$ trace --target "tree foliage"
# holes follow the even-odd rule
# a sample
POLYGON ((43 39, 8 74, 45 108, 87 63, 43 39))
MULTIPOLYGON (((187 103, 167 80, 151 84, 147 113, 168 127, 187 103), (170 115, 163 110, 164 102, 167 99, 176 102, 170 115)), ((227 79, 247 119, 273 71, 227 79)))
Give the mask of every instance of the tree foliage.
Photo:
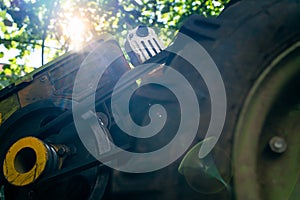
POLYGON ((70 50, 79 47, 84 43, 99 35, 104 32, 108 32, 116 36, 122 45, 127 31, 141 24, 147 25, 157 29, 165 43, 170 42, 185 19, 192 14, 201 14, 205 16, 215 16, 219 14, 229 0, 121 0, 53 0, 49 1, 43 0, 0 0, 0 58, 10 56, 9 62, 4 65, 0 73, 0 87, 7 85, 21 76, 26 74, 34 69, 31 63, 30 56, 35 52, 40 52, 41 65, 70 50), (14 54, 10 53, 12 50, 14 54))

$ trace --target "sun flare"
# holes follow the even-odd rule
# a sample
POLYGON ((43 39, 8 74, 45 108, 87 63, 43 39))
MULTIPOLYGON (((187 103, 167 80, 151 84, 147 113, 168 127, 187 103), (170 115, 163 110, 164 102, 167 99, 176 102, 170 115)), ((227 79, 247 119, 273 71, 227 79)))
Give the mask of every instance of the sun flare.
POLYGON ((70 46, 70 49, 77 50, 82 46, 84 42, 88 41, 90 38, 89 33, 88 35, 88 30, 87 26, 81 18, 77 17, 70 17, 66 19, 66 24, 64 24, 62 28, 63 32, 63 33, 66 37, 70 46))

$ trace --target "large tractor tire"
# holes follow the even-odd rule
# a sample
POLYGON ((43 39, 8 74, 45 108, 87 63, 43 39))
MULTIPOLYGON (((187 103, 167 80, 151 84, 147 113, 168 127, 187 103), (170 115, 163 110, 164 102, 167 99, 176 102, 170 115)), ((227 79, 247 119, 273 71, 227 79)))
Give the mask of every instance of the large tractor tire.
MULTIPOLYGON (((119 199, 124 196, 131 199, 212 199, 265 200, 298 199, 300 190, 299 167, 300 161, 299 128, 300 110, 300 95, 299 91, 300 83, 300 1, 250 1, 245 0, 237 2, 225 9, 218 18, 205 18, 198 16, 192 16, 186 21, 180 31, 196 40, 206 49, 218 67, 224 82, 227 98, 227 113, 224 128, 217 145, 221 151, 215 153, 215 159, 222 176, 226 178, 231 187, 210 195, 203 193, 212 193, 209 188, 216 184, 208 179, 195 176, 196 181, 203 183, 197 185, 199 191, 194 193, 182 177, 176 175, 177 162, 170 166, 154 173, 137 175, 118 173, 113 176, 111 189, 108 199, 119 199), (230 159, 222 159, 228 155, 230 159)), ((208 98, 203 98, 201 104, 201 121, 198 136, 198 141, 204 138, 211 112, 210 107, 209 95, 205 84, 198 84, 194 89, 206 94, 208 98)), ((171 62, 175 67, 188 76, 197 84, 201 77, 184 66, 186 62, 175 56, 171 62)))
POLYGON ((299 168, 300 162, 300 144, 299 135, 300 128, 299 124, 300 116, 300 95, 299 91, 300 83, 300 1, 249 1, 245 0, 236 3, 228 8, 216 19, 204 25, 212 33, 205 35, 198 34, 199 41, 210 54, 217 65, 224 81, 227 94, 227 115, 224 129, 219 142, 220 146, 230 154, 232 160, 234 197, 239 200, 252 199, 260 200, 267 199, 298 199, 300 190, 299 168))

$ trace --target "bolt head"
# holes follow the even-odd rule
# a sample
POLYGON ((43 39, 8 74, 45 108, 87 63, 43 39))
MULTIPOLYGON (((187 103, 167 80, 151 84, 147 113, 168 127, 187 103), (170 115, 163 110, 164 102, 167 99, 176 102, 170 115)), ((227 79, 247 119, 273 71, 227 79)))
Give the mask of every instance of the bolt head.
POLYGON ((57 152, 58 155, 60 156, 64 156, 66 153, 67 152, 65 148, 64 147, 60 147, 57 152))
POLYGON ((273 136, 269 142, 269 145, 272 151, 276 153, 284 153, 287 149, 287 144, 284 138, 278 136, 274 136, 274 138, 273 136))
POLYGON ((149 31, 147 26, 143 25, 139 25, 141 26, 138 26, 136 34, 140 37, 145 37, 149 35, 149 31))
POLYGON ((39 82, 44 82, 48 79, 47 78, 46 76, 42 76, 39 80, 41 81, 39 82))

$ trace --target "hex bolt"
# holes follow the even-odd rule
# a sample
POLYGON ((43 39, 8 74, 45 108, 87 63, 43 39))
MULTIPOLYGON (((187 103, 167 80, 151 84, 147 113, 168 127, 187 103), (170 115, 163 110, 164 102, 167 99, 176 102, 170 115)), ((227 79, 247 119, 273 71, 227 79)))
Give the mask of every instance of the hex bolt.
POLYGON ((282 139, 284 138, 277 136, 275 136, 271 138, 269 142, 269 145, 272 151, 276 153, 280 153, 280 154, 285 152, 287 148, 287 144, 285 140, 286 139, 282 139))
POLYGON ((65 155, 70 151, 68 147, 64 146, 59 146, 59 147, 57 151, 57 155, 61 157, 65 156, 65 155))

